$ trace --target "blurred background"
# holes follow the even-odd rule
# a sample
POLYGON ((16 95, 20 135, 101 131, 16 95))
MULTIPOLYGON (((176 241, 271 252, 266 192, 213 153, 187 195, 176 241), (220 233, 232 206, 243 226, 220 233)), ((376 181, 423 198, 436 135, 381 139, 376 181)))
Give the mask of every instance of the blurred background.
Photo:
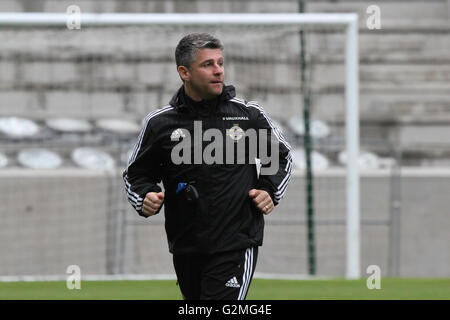
MULTIPOLYGON (((127 202, 121 175, 146 116, 151 111, 166 105, 181 84, 174 63, 174 49, 181 36, 192 31, 205 31, 217 35, 225 45, 226 83, 236 85, 238 98, 257 101, 276 122, 293 148, 295 172, 285 197, 275 212, 266 218, 265 240, 256 271, 262 277, 344 276, 346 260, 345 243, 345 144, 344 75, 345 39, 343 28, 308 28, 301 36, 299 28, 273 26, 237 28, 233 27, 83 27, 73 30, 66 27, 23 26, 15 27, 0 25, 0 254, 0 277, 25 277, 64 276, 68 265, 78 264, 85 275, 144 275, 150 277, 175 277, 165 235, 163 213, 149 219, 140 219, 127 202), (310 110, 313 180, 307 179, 304 151, 305 140, 304 109, 310 110), (312 191, 312 202, 307 201, 308 185, 312 191)), ((450 211, 447 206, 450 182, 450 0, 402 1, 317 0, 303 2, 304 13, 357 13, 359 17, 360 136, 361 152, 359 159, 361 182, 361 271, 363 278, 368 265, 379 265, 382 275, 396 277, 450 277, 450 211), (379 8, 380 28, 370 28, 373 13, 367 11, 372 4, 379 8)), ((88 0, 68 1, 46 0, 1 0, 0 12, 33 12, 66 13, 69 6, 76 5, 85 13, 299 13, 301 1, 237 0, 88 0)))

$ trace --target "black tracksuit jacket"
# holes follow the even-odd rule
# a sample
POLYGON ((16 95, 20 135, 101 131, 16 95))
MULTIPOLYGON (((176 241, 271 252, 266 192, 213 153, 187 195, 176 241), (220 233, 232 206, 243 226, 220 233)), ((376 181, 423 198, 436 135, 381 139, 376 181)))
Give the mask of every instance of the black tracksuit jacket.
MULTIPOLYGON (((257 209, 248 193, 253 188, 267 191, 276 206, 284 195, 291 176, 292 165, 290 147, 279 130, 256 102, 247 102, 235 97, 235 90, 233 86, 225 86, 221 95, 212 101, 196 102, 189 98, 181 87, 167 106, 152 112, 145 118, 145 123, 126 168, 123 173, 128 200, 141 216, 143 201, 147 192, 159 192, 163 190, 157 183, 163 182, 164 189, 165 225, 169 246, 169 251, 174 254, 210 254, 262 245, 263 238, 264 220, 262 212, 257 209), (174 135, 180 139, 180 129, 189 131, 192 140, 194 136, 194 121, 201 121, 203 131, 213 128, 219 129, 225 139, 233 139, 228 135, 230 127, 239 128, 245 131, 250 128, 265 129, 271 137, 279 140, 279 166, 277 174, 257 176, 256 166, 248 161, 243 164, 225 162, 225 146, 224 150, 224 164, 208 164, 195 162, 174 164, 171 157, 172 148, 182 140, 173 140, 174 135), (183 190, 177 193, 178 183, 190 183, 195 186, 199 196, 198 201, 188 201, 183 190)), ((202 148, 204 149, 212 141, 202 141, 202 148)), ((194 143, 192 143, 191 159, 194 159, 194 143)), ((234 141, 236 145, 244 142, 245 138, 234 141)))

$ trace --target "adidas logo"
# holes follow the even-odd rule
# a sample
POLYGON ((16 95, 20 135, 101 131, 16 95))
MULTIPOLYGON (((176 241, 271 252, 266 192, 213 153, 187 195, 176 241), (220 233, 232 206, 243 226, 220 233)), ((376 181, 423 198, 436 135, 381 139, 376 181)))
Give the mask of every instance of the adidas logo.
POLYGON ((234 277, 228 281, 225 285, 225 286, 229 287, 240 288, 240 285, 237 280, 236 277, 234 277))
POLYGON ((182 129, 181 128, 177 128, 179 129, 174 130, 171 135, 170 139, 173 141, 179 141, 180 137, 185 138, 186 136, 182 129))

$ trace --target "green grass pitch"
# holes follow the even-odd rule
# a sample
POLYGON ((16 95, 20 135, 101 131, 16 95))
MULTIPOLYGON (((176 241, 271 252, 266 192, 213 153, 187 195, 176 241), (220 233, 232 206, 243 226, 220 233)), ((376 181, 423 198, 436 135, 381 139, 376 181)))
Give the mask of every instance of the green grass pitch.
MULTIPOLYGON (((366 280, 344 280, 340 279, 330 280, 279 280, 253 279, 247 299, 252 300, 274 300, 278 299, 289 300, 304 300, 309 299, 320 300, 325 299, 329 300, 334 299, 344 300, 355 299, 365 300, 370 299, 396 300, 419 299, 450 300, 450 278, 442 279, 423 279, 381 278, 381 289, 375 289, 369 290, 366 286, 366 280)), ((104 300, 127 299, 181 300, 181 295, 175 280, 156 280, 152 281, 81 281, 81 289, 68 290, 64 281, 35 282, 0 282, 0 300, 14 299, 18 300, 27 299, 55 299, 59 300, 68 299, 83 299, 87 300, 100 299, 104 300)))

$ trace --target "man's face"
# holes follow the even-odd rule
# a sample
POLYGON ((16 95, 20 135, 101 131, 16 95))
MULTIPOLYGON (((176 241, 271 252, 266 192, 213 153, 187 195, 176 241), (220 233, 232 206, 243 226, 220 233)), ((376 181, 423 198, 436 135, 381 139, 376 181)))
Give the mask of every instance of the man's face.
POLYGON ((185 83, 186 93, 194 100, 199 101, 203 99, 207 100, 215 97, 221 94, 224 86, 224 60, 222 54, 222 50, 218 49, 206 49, 201 49, 196 51, 195 59, 191 64, 190 70, 183 66, 178 67, 178 72, 185 83))

